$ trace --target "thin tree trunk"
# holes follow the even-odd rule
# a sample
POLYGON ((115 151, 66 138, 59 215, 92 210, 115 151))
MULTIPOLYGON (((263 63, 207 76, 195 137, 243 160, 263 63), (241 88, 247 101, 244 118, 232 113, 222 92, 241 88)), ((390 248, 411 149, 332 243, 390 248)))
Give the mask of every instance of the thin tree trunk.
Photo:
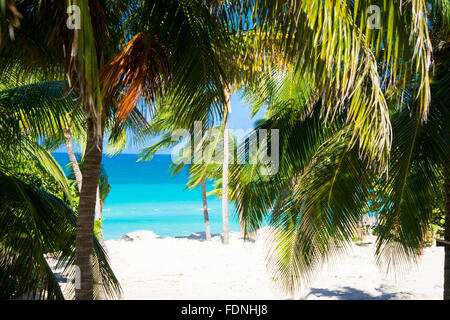
MULTIPOLYGON (((239 209, 238 219, 239 219, 240 232, 241 236, 245 238, 245 226, 242 217, 242 211, 243 210, 239 209)), ((242 201, 241 199, 239 187, 239 184, 237 184, 236 188, 237 198, 237 202, 239 207, 241 207, 242 206, 241 201, 242 201)))
MULTIPOLYGON (((450 300, 450 246, 443 247, 445 251, 444 266, 444 289, 443 296, 444 300, 450 300)), ((446 241, 450 241, 450 178, 446 176, 445 188, 446 188, 445 211, 445 223, 444 238, 446 241)))
POLYGON ((84 158, 82 188, 80 195, 80 199, 78 212, 77 227, 75 257, 75 261, 80 273, 79 282, 75 297, 78 300, 91 300, 94 298, 93 291, 93 249, 95 209, 97 196, 97 189, 99 181, 100 169, 102 154, 102 147, 103 133, 98 130, 95 126, 95 119, 89 118, 87 121, 87 140, 84 158))
POLYGON ((74 174, 77 184, 79 192, 81 192, 82 186, 82 174, 77 160, 74 151, 71 140, 72 137, 70 128, 68 128, 64 130, 65 144, 66 145, 67 151, 74 174))
POLYGON ((228 134, 228 115, 230 108, 230 92, 226 89, 224 93, 226 99, 225 112, 225 116, 223 128, 224 128, 223 149, 224 157, 223 162, 222 183, 222 187, 223 191, 222 194, 222 207, 223 229, 223 244, 229 244, 229 234, 228 211, 228 161, 229 147, 228 143, 229 139, 228 134))
POLYGON ((202 195, 203 209, 205 226, 205 230, 206 240, 209 241, 211 240, 211 235, 209 218, 208 211, 207 203, 206 190, 206 179, 203 179, 202 184, 202 195))
POLYGON ((97 187, 96 201, 95 212, 95 220, 98 220, 102 218, 101 212, 100 195, 99 184, 97 187))
MULTIPOLYGON (((96 204, 95 209, 95 221, 101 220, 102 218, 102 206, 100 202, 100 196, 99 185, 97 188, 96 204)), ((98 240, 100 244, 107 253, 108 253, 108 250, 105 242, 102 228, 101 228, 97 236, 98 240)))

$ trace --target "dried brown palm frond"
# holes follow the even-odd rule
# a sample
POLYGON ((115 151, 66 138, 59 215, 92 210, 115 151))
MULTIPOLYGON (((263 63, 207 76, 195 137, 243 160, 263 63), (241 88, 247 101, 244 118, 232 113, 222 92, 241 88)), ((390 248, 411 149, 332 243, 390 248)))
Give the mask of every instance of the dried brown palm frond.
POLYGON ((104 95, 115 95, 119 93, 125 92, 122 100, 119 105, 116 117, 119 122, 123 122, 129 115, 140 99, 143 97, 148 104, 153 105, 162 80, 161 74, 167 69, 167 63, 164 51, 164 46, 159 42, 157 37, 150 38, 146 32, 141 32, 136 35, 114 59, 100 69, 100 80, 104 95))

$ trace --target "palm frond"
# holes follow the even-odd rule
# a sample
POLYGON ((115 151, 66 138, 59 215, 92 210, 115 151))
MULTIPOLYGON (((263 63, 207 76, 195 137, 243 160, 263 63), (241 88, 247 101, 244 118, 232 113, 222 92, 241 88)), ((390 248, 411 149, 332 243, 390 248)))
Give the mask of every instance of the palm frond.
POLYGON ((5 131, 4 137, 11 137, 11 135, 19 135, 25 133, 35 137, 51 137, 56 141, 64 141, 63 133, 65 128, 71 127, 79 131, 84 129, 81 128, 84 118, 82 110, 77 107, 76 95, 68 90, 66 81, 51 81, 49 82, 33 83, 6 89, 0 92, 0 109, 3 115, 0 123, 3 131, 5 131))
POLYGON ((443 197, 443 178, 449 171, 448 160, 450 156, 449 152, 448 125, 446 120, 448 116, 448 98, 449 90, 447 85, 450 80, 447 69, 450 64, 447 54, 447 59, 437 66, 437 71, 432 86, 433 95, 430 110, 429 120, 425 123, 420 123, 420 115, 410 113, 409 109, 403 109, 393 115, 392 119, 394 136, 389 174, 380 181, 379 196, 384 201, 380 216, 380 224, 378 228, 377 251, 378 262, 388 267, 393 265, 400 268, 412 260, 416 259, 420 251, 426 231, 429 225, 433 209, 434 199, 439 196, 443 197))
POLYGON ((31 138, 20 136, 6 145, 2 145, 0 148, 2 155, 0 159, 0 166, 11 168, 16 173, 20 173, 25 163, 25 167, 32 166, 36 171, 44 176, 52 177, 60 187, 60 190, 64 192, 68 199, 71 200, 68 183, 67 179, 64 172, 56 161, 47 150, 31 138))
MULTIPOLYGON (((0 291, 3 298, 54 299, 65 299, 55 275, 49 266, 48 259, 52 258, 56 260, 56 266, 63 266, 66 277, 72 277, 74 270, 74 252, 76 221, 76 215, 61 200, 12 176, 2 167, 0 175, 1 202, 0 217, 2 230, 0 240, 1 259, 0 264, 0 291)), ((105 291, 109 297, 114 297, 120 294, 120 287, 109 265, 106 255, 100 245, 96 242, 96 261, 100 268, 100 280, 103 284, 105 291)))
POLYGON ((235 25, 236 30, 258 30, 268 35, 259 42, 255 50, 262 50, 275 46, 286 53, 287 59, 295 62, 301 76, 305 78, 317 92, 317 98, 321 98, 325 119, 332 119, 345 105, 349 107, 347 123, 355 123, 352 143, 358 143, 363 154, 374 163, 381 161, 386 165, 392 137, 387 104, 384 94, 395 87, 406 88, 413 88, 413 95, 422 120, 426 120, 430 101, 429 72, 431 57, 431 44, 429 39, 426 15, 428 9, 424 0, 406 1, 332 1, 317 2, 311 1, 293 1, 271 2, 265 1, 231 2, 224 5, 231 21, 235 15, 241 17, 235 25), (371 22, 374 18, 370 11, 375 5, 379 10, 379 26, 373 26, 371 22))
POLYGON ((359 158, 357 150, 348 151, 345 139, 349 139, 349 131, 338 133, 318 149, 307 168, 295 178, 288 190, 276 202, 270 218, 270 223, 273 227, 267 235, 266 242, 269 247, 267 255, 267 264, 272 276, 280 280, 279 285, 286 291, 292 294, 301 286, 308 282, 323 263, 347 249, 366 205, 371 179, 367 164, 359 158))

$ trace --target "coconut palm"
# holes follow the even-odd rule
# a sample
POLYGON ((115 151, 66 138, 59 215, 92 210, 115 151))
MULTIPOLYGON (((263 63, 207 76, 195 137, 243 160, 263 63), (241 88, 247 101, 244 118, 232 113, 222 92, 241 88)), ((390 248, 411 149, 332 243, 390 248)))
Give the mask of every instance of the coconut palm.
MULTIPOLYGON (((266 176, 262 166, 249 165, 233 170, 233 199, 241 198, 237 203, 247 230, 258 229, 269 214, 272 224, 277 227, 271 233, 272 249, 269 253, 270 265, 277 275, 282 275, 282 287, 292 292, 328 255, 344 250, 360 219, 361 213, 366 212, 367 200, 373 197, 372 186, 380 183, 383 173, 390 172, 389 178, 384 178, 381 189, 393 203, 384 207, 385 213, 381 218, 377 246, 378 263, 405 262, 416 256, 430 213, 429 207, 431 195, 440 194, 437 185, 439 175, 446 171, 445 161, 448 157, 442 144, 433 151, 438 161, 422 168, 417 175, 429 188, 424 192, 421 204, 409 198, 410 212, 403 207, 404 197, 412 186, 409 175, 416 166, 408 155, 418 146, 412 141, 403 138, 416 138, 422 127, 439 129, 441 125, 431 120, 423 122, 440 111, 430 107, 431 94, 429 68, 431 57, 431 42, 426 17, 428 6, 424 1, 378 3, 380 9, 386 13, 380 16, 380 30, 370 26, 368 11, 373 2, 344 3, 331 1, 323 3, 286 1, 273 3, 258 3, 258 9, 247 4, 237 5, 241 19, 237 23, 245 25, 246 17, 253 17, 246 27, 257 27, 265 31, 268 37, 255 41, 263 51, 268 43, 283 50, 290 61, 295 62, 297 67, 290 84, 282 83, 281 91, 291 95, 283 99, 275 89, 275 106, 268 121, 260 124, 261 129, 280 129, 282 138, 280 171, 275 176, 266 176), (274 34, 288 35, 273 39, 274 34), (411 233, 405 232, 408 227, 414 228, 411 233)), ((264 98, 281 83, 271 78, 269 84, 264 86, 265 93, 256 92, 264 98)), ((447 4, 435 0, 432 4, 433 13, 446 12, 447 4)), ((449 19, 434 17, 443 24, 449 19)), ((238 10, 231 11, 230 17, 236 17, 238 10)), ((429 136, 424 135, 422 139, 435 139, 429 136)), ((242 146, 241 153, 249 152, 242 146)))
POLYGON ((1 52, 2 60, 1 73, 3 78, 13 74, 27 75, 32 74, 42 75, 47 79, 65 80, 65 74, 69 71, 69 82, 76 92, 81 92, 80 99, 81 109, 85 111, 88 137, 87 158, 93 160, 85 161, 91 165, 86 165, 77 222, 79 226, 77 234, 76 264, 81 270, 81 289, 77 291, 77 296, 93 297, 92 265, 93 233, 93 224, 90 220, 88 212, 95 208, 95 196, 91 199, 90 192, 96 195, 98 180, 98 168, 96 164, 101 158, 101 151, 97 152, 100 139, 103 112, 99 94, 98 77, 98 57, 104 58, 111 47, 115 45, 108 30, 111 26, 110 20, 106 20, 105 13, 100 5, 94 5, 90 8, 87 0, 77 1, 58 2, 48 1, 16 1, 17 9, 22 15, 21 24, 15 31, 14 39, 2 42, 1 52), (67 5, 79 5, 81 17, 81 29, 70 30, 67 26, 67 5), (104 51, 97 56, 95 45, 99 45, 104 51), (97 32, 94 42, 94 27, 97 32), (92 22, 90 14, 94 15, 92 22), (54 24, 47 24, 50 20, 54 24))
MULTIPOLYGON (((236 23, 236 29, 245 32, 252 28, 259 29, 266 37, 256 39, 256 44, 263 52, 269 45, 285 52, 286 59, 296 65, 295 78, 304 83, 298 87, 292 87, 290 99, 277 98, 272 117, 257 128, 280 129, 282 138, 280 172, 268 178, 258 166, 247 166, 234 171, 232 181, 235 199, 238 184, 241 200, 238 205, 247 229, 258 228, 269 215, 276 228, 271 235, 273 251, 269 252, 270 264, 278 275, 282 275, 284 289, 292 291, 330 254, 338 252, 345 247, 359 221, 361 212, 366 212, 367 200, 373 197, 372 186, 383 178, 381 190, 389 195, 391 205, 384 207, 385 212, 380 219, 377 253, 379 262, 405 262, 416 256, 430 213, 429 207, 431 195, 441 194, 437 185, 440 175, 447 170, 445 164, 448 158, 445 145, 431 144, 437 147, 432 153, 438 161, 418 160, 422 155, 413 151, 423 147, 416 144, 420 132, 442 127, 432 119, 439 110, 431 107, 430 68, 432 52, 429 23, 440 24, 444 30, 448 30, 448 4, 443 1, 416 1, 368 2, 310 1, 256 2, 254 6, 245 2, 231 4, 228 8, 230 20, 236 23), (420 180, 427 188, 420 195, 422 203, 412 200, 413 184, 420 180), (371 24, 370 10, 374 4, 380 9, 379 28, 371 24), (405 209, 404 200, 407 200, 409 211, 405 209), (419 161, 426 161, 424 166, 419 165, 419 161)), ((278 84, 276 79, 272 79, 268 91, 278 84)), ((434 139, 439 135, 424 135, 422 139, 434 139)), ((442 34, 440 41, 447 44, 442 34)))
MULTIPOLYGON (((308 103, 314 91, 298 74, 278 77, 274 75, 246 94, 256 109, 264 102, 268 104, 267 120, 260 122, 256 129, 280 129, 280 160, 278 172, 270 176, 263 173, 264 166, 249 164, 234 168, 231 181, 233 198, 238 207, 247 232, 255 231, 268 222, 271 227, 268 234, 268 267, 283 289, 291 293, 310 280, 314 273, 326 259, 345 250, 352 239, 361 217, 367 210, 367 202, 375 198, 382 202, 378 225, 375 231, 377 235, 376 252, 377 262, 381 265, 401 268, 417 258, 429 226, 436 197, 443 199, 446 186, 441 183, 448 174, 449 150, 446 119, 448 108, 444 100, 449 96, 447 68, 449 61, 448 47, 446 53, 442 53, 432 87, 432 99, 427 122, 421 122, 421 117, 414 105, 412 90, 404 92, 402 100, 397 96, 387 101, 390 107, 393 138, 388 171, 381 174, 367 159, 362 158, 357 147, 347 149, 353 130, 352 125, 346 125, 347 111, 346 107, 327 127, 321 120, 320 112, 308 103)), ((444 287, 444 298, 448 299, 448 274, 444 287)), ((249 156, 244 144, 239 151, 249 156)))
MULTIPOLYGON (((173 102, 179 118, 196 116, 195 111, 210 110, 211 106, 205 103, 198 110, 189 109, 190 101, 205 88, 212 87, 224 104, 223 83, 233 83, 232 79, 226 79, 216 58, 216 52, 226 52, 223 28, 246 32, 254 28, 264 36, 255 40, 256 52, 264 53, 274 48, 285 53, 285 58, 295 64, 301 77, 307 79, 314 91, 309 105, 321 110, 320 117, 332 123, 342 112, 346 114, 345 125, 351 134, 349 139, 335 139, 347 144, 342 153, 350 155, 355 149, 374 166, 380 162, 380 171, 387 168, 392 135, 387 102, 388 93, 409 90, 420 121, 427 120, 430 98, 429 73, 431 46, 425 13, 428 8, 425 0, 401 1, 360 1, 356 2, 328 1, 225 1, 221 2, 135 1, 127 2, 78 0, 63 2, 15 0, 18 12, 23 16, 18 26, 9 19, 2 19, 2 32, 13 29, 15 41, 2 34, 0 73, 20 65, 25 72, 57 74, 61 80, 68 71, 71 87, 80 94, 80 104, 87 118, 87 139, 82 193, 80 199, 77 240, 77 264, 81 267, 82 285, 77 297, 92 299, 92 226, 101 157, 104 121, 108 108, 117 106, 117 117, 123 121, 142 96, 150 103, 155 102, 162 89, 173 86, 175 93, 173 102), (81 29, 70 30, 66 28, 66 8, 68 4, 78 5, 81 13, 81 29), (379 17, 380 29, 370 22, 375 18, 368 11, 372 5, 378 5, 382 13, 379 17), (118 30, 126 29, 125 36, 118 30)), ((15 12, 6 10, 9 18, 15 12)))
POLYGON ((190 131, 194 142, 198 137, 202 137, 199 146, 184 145, 181 154, 185 154, 186 149, 189 156, 184 156, 172 167, 175 173, 180 171, 184 163, 194 163, 190 168, 191 176, 187 185, 190 189, 202 185, 202 198, 203 202, 206 237, 210 239, 209 222, 206 201, 206 178, 215 179, 220 179, 220 183, 222 203, 223 243, 229 244, 228 182, 230 135, 228 131, 228 120, 231 109, 231 95, 239 88, 252 83, 256 77, 261 75, 272 67, 282 65, 281 53, 273 50, 266 50, 262 52, 253 52, 254 38, 260 36, 257 32, 235 33, 231 29, 226 31, 230 34, 226 52, 216 52, 217 59, 224 70, 225 77, 223 85, 223 91, 215 91, 215 88, 203 88, 182 113, 178 109, 174 109, 166 102, 160 102, 160 107, 152 120, 152 124, 141 133, 142 136, 163 134, 160 140, 142 151, 140 160, 150 160, 159 149, 176 145, 180 141, 173 141, 172 137, 175 130, 182 129, 190 131), (200 130, 222 130, 222 134, 209 141, 211 137, 203 136, 203 132, 196 132, 200 130), (223 159, 221 166, 210 162, 213 157, 223 159), (218 119, 222 121, 221 127, 212 127, 218 119), (201 123, 200 128, 196 127, 195 121, 201 123), (225 102, 219 98, 223 94, 225 102), (220 167, 221 175, 216 174, 220 167), (200 154, 201 159, 200 163, 197 158, 200 154))
MULTIPOLYGON (((71 168, 78 188, 78 192, 81 192, 82 180, 82 173, 72 145, 72 140, 75 136, 81 146, 85 145, 86 140, 84 122, 82 110, 76 107, 76 102, 77 98, 74 92, 67 93, 67 82, 63 81, 46 81, 27 84, 27 81, 18 81, 17 79, 13 81, 6 81, 1 84, 0 88, 4 89, 0 98, 1 103, 15 106, 20 104, 20 108, 27 108, 31 111, 34 106, 41 105, 45 106, 46 110, 55 110, 54 117, 47 122, 51 125, 38 131, 40 135, 34 137, 44 141, 43 143, 49 151, 53 151, 58 148, 61 144, 65 144, 70 161, 71 168), (9 86, 18 84, 18 82, 22 82, 23 86, 6 89, 9 86), (67 110, 67 114, 60 113, 61 110, 67 110)), ((114 128, 114 118, 107 119, 107 129, 110 133, 107 149, 111 149, 116 153, 121 151, 125 145, 120 134, 126 129, 137 129, 146 123, 145 120, 138 110, 133 110, 132 116, 127 121, 124 125, 124 127, 114 128), (117 134, 115 130, 121 130, 117 134)), ((106 174, 101 174, 100 181, 97 193, 95 216, 95 220, 97 224, 101 223, 101 211, 107 189, 108 184, 102 183, 106 174), (101 190, 102 187, 106 189, 101 190)), ((23 122, 23 129, 33 133, 33 129, 34 123, 23 122)), ((103 235, 100 228, 99 239, 103 244, 103 235)))
MULTIPOLYGON (((37 142, 38 138, 50 133, 60 134, 66 124, 64 115, 74 110, 68 97, 61 99, 64 89, 60 82, 32 84, 0 91, 0 107, 2 115, 0 126, 1 151, 0 164, 0 184, 2 203, 0 210, 1 229, 0 249, 1 253, 0 270, 0 290, 2 298, 53 299, 64 299, 64 295, 49 262, 53 261, 56 267, 61 267, 64 276, 73 278, 75 273, 74 252, 76 224, 76 215, 70 207, 70 194, 66 178, 62 170, 47 150, 37 142), (29 170, 42 180, 55 181, 55 185, 66 200, 61 199, 26 180, 24 174, 29 170)), ((120 287, 109 265, 107 256, 95 238, 94 262, 98 271, 95 276, 96 282, 104 284, 100 287, 96 286, 95 296, 117 297, 120 293, 120 287)), ((74 290, 74 283, 69 282, 69 289, 74 290)), ((74 294, 68 291, 68 295, 74 294)))
MULTIPOLYGON (((191 132, 191 138, 195 139, 195 136, 201 134, 185 124, 175 122, 175 115, 171 109, 169 104, 162 102, 153 116, 150 122, 143 131, 139 133, 138 137, 142 144, 148 136, 154 137, 158 135, 160 139, 148 147, 145 147, 141 152, 138 161, 150 161, 154 156, 158 150, 165 148, 173 147, 181 143, 182 147, 180 152, 181 156, 178 160, 169 167, 174 175, 180 172, 186 163, 191 163, 194 159, 194 155, 195 151, 200 152, 192 146, 190 142, 182 141, 181 142, 173 139, 175 130, 184 129, 191 132), (184 125, 184 127, 179 126, 184 125)), ((205 176, 201 182, 201 188, 203 211, 205 227, 205 237, 207 241, 211 240, 211 235, 208 210, 207 202, 206 183, 206 178, 205 176)), ((199 186, 197 185, 189 187, 192 188, 199 186)), ((208 124, 211 119, 207 119, 208 124)), ((203 140, 202 142, 202 150, 203 148, 203 140)))
MULTIPOLYGON (((245 189, 241 204, 251 208, 252 218, 245 223, 260 226, 268 211, 275 210, 282 213, 270 215, 286 228, 281 233, 272 235, 282 243, 273 255, 274 266, 281 272, 288 290, 294 290, 301 274, 307 273, 328 253, 340 247, 329 244, 332 237, 342 246, 353 230, 353 222, 359 220, 358 211, 349 210, 351 204, 355 208, 364 208, 369 193, 367 188, 345 189, 341 184, 371 186, 373 177, 385 172, 391 165, 389 158, 394 135, 390 117, 391 105, 402 106, 407 102, 415 119, 422 123, 429 117, 431 96, 430 81, 430 68, 432 49, 427 17, 431 8, 435 18, 448 26, 448 17, 438 18, 449 6, 442 1, 362 1, 354 2, 324 1, 228 2, 228 16, 238 31, 246 32, 253 28, 265 37, 255 38, 256 48, 263 51, 270 47, 283 51, 287 61, 295 65, 296 77, 311 85, 296 94, 303 93, 305 102, 300 105, 305 109, 296 111, 294 118, 279 110, 280 114, 260 128, 282 128, 283 133, 289 135, 284 139, 300 149, 294 149, 291 155, 286 145, 285 158, 289 159, 281 173, 271 177, 264 175, 258 167, 237 170, 234 189, 245 189), (336 203, 341 194, 356 196, 351 202, 336 203), (304 231, 295 227, 299 216, 304 217, 304 231), (302 129, 307 141, 299 142, 297 132, 302 129), (331 216, 333 212, 346 212, 345 218, 331 216), (317 235, 317 228, 324 226, 324 231, 317 235), (280 197, 280 202, 274 203, 274 196, 280 197), (286 267, 292 263, 297 271, 286 267), (354 173, 340 175, 341 171, 354 173)), ((410 238, 408 243, 400 246, 410 256, 414 255, 406 247, 414 247, 414 242, 410 238)), ((382 244, 384 240, 379 240, 379 252, 387 252, 382 244)))
POLYGON ((95 2, 86 0, 62 1, 15 1, 18 10, 23 16, 20 26, 16 28, 14 40, 5 40, 0 51, 2 58, 2 71, 11 70, 19 65, 25 73, 35 72, 47 74, 55 74, 63 78, 67 72, 70 85, 79 96, 79 103, 86 117, 87 139, 84 163, 83 186, 81 191, 77 232, 76 260, 81 272, 81 287, 77 292, 77 299, 92 299, 92 239, 95 203, 101 158, 104 123, 109 110, 117 108, 116 116, 119 122, 124 121, 139 101, 143 100, 151 105, 165 86, 172 86, 176 92, 174 102, 181 107, 191 99, 199 87, 220 86, 221 71, 214 59, 213 51, 221 46, 219 39, 211 35, 223 27, 202 1, 191 1, 187 4, 176 1, 111 1, 95 2), (68 5, 78 5, 80 16, 80 29, 66 29, 66 9, 68 5), (22 48, 30 48, 26 52, 22 48))

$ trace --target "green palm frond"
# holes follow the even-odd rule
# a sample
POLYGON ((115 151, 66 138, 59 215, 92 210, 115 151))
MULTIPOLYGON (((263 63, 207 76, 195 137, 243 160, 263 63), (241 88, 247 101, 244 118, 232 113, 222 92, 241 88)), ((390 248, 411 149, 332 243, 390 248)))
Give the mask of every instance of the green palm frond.
MULTIPOLYGON (((283 93, 283 85, 269 83, 257 92, 267 92, 253 100, 257 106, 267 102, 269 118, 258 126, 280 128, 280 164, 278 174, 268 179, 260 175, 257 166, 246 165, 233 171, 234 191, 239 183, 240 200, 234 199, 248 231, 257 230, 268 220, 271 227, 266 239, 269 248, 267 259, 269 270, 284 290, 292 293, 309 280, 326 259, 344 250, 349 242, 360 217, 367 212, 367 200, 376 198, 381 204, 377 234, 377 250, 376 255, 378 263, 399 271, 417 258, 423 243, 424 235, 429 225, 435 199, 443 196, 443 178, 448 172, 449 147, 447 122, 449 89, 448 62, 444 58, 446 53, 440 53, 440 61, 431 87, 433 94, 427 122, 423 122, 419 107, 411 107, 410 103, 417 103, 410 89, 404 92, 404 98, 390 101, 399 104, 391 106, 393 133, 393 140, 388 171, 384 174, 369 166, 356 147, 347 149, 353 127, 343 127, 345 119, 336 118, 333 127, 325 126, 317 114, 317 128, 313 122, 307 123, 315 113, 297 115, 299 110, 308 110, 308 108, 294 108, 296 101, 295 96, 283 93), (306 131, 292 130, 292 135, 286 130, 290 125, 295 124, 306 131), (304 147, 313 141, 310 148, 304 147)), ((301 107, 305 100, 298 99, 301 107)))
POLYGON ((424 237, 432 215, 434 199, 438 197, 443 197, 443 177, 449 173, 448 159, 450 159, 448 133, 448 97, 450 93, 448 86, 450 79, 447 69, 450 64, 447 54, 447 59, 438 64, 432 87, 432 103, 430 109, 429 121, 421 123, 418 114, 411 114, 407 108, 393 115, 392 119, 394 136, 389 173, 386 177, 382 178, 379 189, 380 195, 385 200, 380 215, 380 224, 378 228, 377 252, 378 262, 385 265, 403 267, 400 263, 415 259, 420 251, 424 237))
POLYGON ((9 32, 8 28, 1 28, 1 36, 0 54, 2 58, 0 61, 0 79, 20 82, 26 79, 34 78, 36 82, 46 80, 63 80, 68 70, 63 66, 70 60, 70 45, 73 37, 66 25, 67 17, 67 4, 63 1, 48 1, 16 0, 15 3, 17 11, 21 14, 20 25, 14 29, 14 38, 9 37, 9 32))
MULTIPOLYGON (((432 0, 431 3, 431 7, 430 22, 433 26, 432 34, 434 30, 436 30, 446 36, 447 36, 447 43, 450 36, 450 3, 445 0, 432 0)), ((444 38, 439 40, 445 40, 444 38)))
MULTIPOLYGON (((93 119, 97 132, 102 132, 103 99, 100 86, 99 73, 99 65, 97 53, 97 46, 101 44, 94 34, 94 26, 92 14, 98 14, 95 19, 102 20, 101 10, 96 10, 95 2, 91 2, 87 0, 66 0, 68 6, 77 6, 80 10, 80 29, 75 29, 71 49, 71 64, 69 70, 69 79, 71 86, 75 86, 79 91, 81 100, 86 113, 87 117, 93 119)), ((99 141, 96 143, 103 143, 99 141)))
POLYGON ((0 123, 2 129, 5 133, 3 137, 13 134, 21 134, 24 132, 35 137, 52 137, 56 140, 62 141, 64 129, 70 126, 79 131, 82 131, 83 115, 81 109, 77 108, 76 97, 72 92, 68 91, 66 82, 62 81, 33 83, 0 91, 0 106, 3 116, 0 123), (11 133, 6 135, 6 130, 11 133))
POLYGON ((419 101, 416 105, 422 120, 426 120, 430 100, 429 73, 431 50, 426 19, 427 7, 424 0, 406 1, 328 1, 320 2, 312 1, 282 1, 230 2, 226 4, 229 19, 239 15, 241 21, 235 25, 237 30, 257 29, 269 36, 258 42, 255 50, 262 50, 275 46, 285 53, 288 60, 294 61, 301 76, 307 80, 317 92, 317 98, 321 98, 325 119, 332 119, 346 105, 349 109, 347 123, 355 123, 352 144, 357 143, 365 156, 374 163, 381 161, 386 165, 392 137, 387 104, 384 94, 395 88, 413 88, 413 97, 419 101), (380 10, 378 29, 370 24, 374 16, 370 12, 375 4, 380 10))
POLYGON ((271 247, 268 256, 268 267, 278 278, 281 274, 281 286, 287 291, 293 294, 300 285, 309 280, 311 276, 323 262, 347 248, 366 204, 371 179, 367 164, 359 158, 357 150, 348 151, 345 139, 349 139, 349 131, 344 131, 331 138, 318 149, 305 171, 297 178, 286 197, 276 204, 271 216, 271 224, 275 229, 268 240, 271 247), (288 236, 279 238, 280 234, 288 236))
POLYGON ((8 145, 3 144, 0 148, 2 156, 0 158, 0 166, 12 168, 15 173, 21 173, 23 167, 32 166, 36 171, 44 176, 52 177, 60 187, 70 201, 70 195, 68 182, 63 170, 56 161, 46 149, 37 143, 34 139, 28 137, 20 136, 15 138, 15 140, 10 141, 8 145))
POLYGON ((320 114, 319 110, 302 120, 302 112, 297 112, 298 118, 290 116, 297 114, 291 109, 280 109, 279 113, 274 115, 274 119, 264 121, 259 124, 256 129, 279 129, 280 148, 278 172, 272 176, 265 175, 261 163, 250 164, 250 151, 245 143, 239 147, 240 157, 249 160, 242 166, 238 166, 231 170, 230 184, 234 185, 233 190, 238 183, 241 201, 237 205, 242 215, 241 219, 245 222, 247 231, 251 232, 260 228, 264 220, 270 212, 278 198, 283 195, 292 183, 294 178, 308 166, 317 148, 332 134, 333 129, 326 129, 320 119, 320 114))
POLYGON ((265 241, 268 247, 267 258, 267 266, 273 277, 280 280, 277 284, 286 291, 292 293, 309 281, 323 262, 345 250, 366 207, 370 187, 372 182, 371 175, 377 172, 370 169, 369 162, 363 160, 357 146, 349 149, 354 126, 345 126, 346 120, 345 111, 335 116, 332 122, 325 125, 320 108, 308 105, 314 91, 297 75, 285 75, 281 79, 275 76, 264 80, 248 93, 247 98, 257 108, 263 104, 267 104, 267 119, 258 123, 256 129, 278 129, 280 138, 279 170, 271 177, 264 173, 262 164, 251 164, 248 147, 245 142, 238 151, 246 157, 247 161, 243 166, 236 166, 232 171, 230 182, 233 192, 232 198, 235 202, 246 233, 256 231, 268 222, 270 228, 265 241))
POLYGON ((282 130, 280 145, 280 163, 278 172, 272 177, 263 176, 258 165, 237 167, 232 176, 234 195, 240 217, 244 224, 246 233, 257 230, 267 223, 271 226, 265 240, 268 247, 267 258, 268 269, 274 278, 279 279, 278 285, 286 291, 292 293, 309 281, 322 262, 346 249, 365 208, 371 182, 371 173, 366 162, 361 160, 357 148, 348 151, 348 144, 351 137, 351 128, 336 131, 324 128, 318 111, 313 117, 308 118, 282 130))
MULTIPOLYGON (((64 297, 55 275, 49 265, 47 258, 52 258, 56 260, 56 266, 63 266, 65 275, 73 278, 74 251, 76 222, 76 215, 61 200, 12 176, 2 167, 0 175, 1 202, 0 215, 1 225, 0 249, 2 253, 0 263, 0 292, 4 298, 15 298, 24 297, 30 299, 63 299, 64 297)), ((120 294, 120 287, 109 265, 107 257, 100 245, 96 241, 95 252, 95 259, 100 268, 100 279, 109 297, 114 297, 120 294)))
POLYGON ((110 139, 109 143, 105 148, 104 152, 109 155, 111 156, 115 155, 119 153, 126 147, 127 139, 127 134, 126 130, 122 127, 119 127, 115 133, 114 134, 114 138, 110 139))
POLYGON ((163 135, 160 140, 148 147, 146 147, 142 150, 141 150, 138 161, 151 161, 157 151, 174 145, 179 142, 177 141, 172 141, 172 135, 173 134, 169 133, 163 135))

